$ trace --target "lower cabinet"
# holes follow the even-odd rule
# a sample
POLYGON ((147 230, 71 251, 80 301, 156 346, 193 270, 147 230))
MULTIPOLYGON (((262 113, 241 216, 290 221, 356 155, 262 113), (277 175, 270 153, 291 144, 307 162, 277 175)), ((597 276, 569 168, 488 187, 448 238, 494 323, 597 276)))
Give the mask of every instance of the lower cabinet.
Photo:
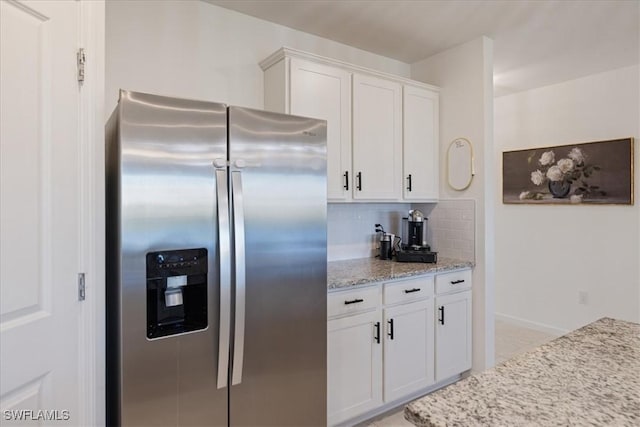
POLYGON ((436 381, 440 381, 470 369, 472 364, 471 355, 472 336, 471 321, 471 305, 472 299, 471 290, 453 294, 436 297, 437 316, 436 327, 436 355, 435 359, 436 381))
POLYGON ((472 307, 471 270, 463 270, 436 276, 436 299, 435 347, 436 351, 435 361, 436 381, 440 381, 470 369, 472 365, 472 307))
POLYGON ((359 415, 382 405, 382 377, 381 310, 377 310, 328 321, 328 356, 327 360, 328 382, 328 424, 332 425, 359 415))
POLYGON ((328 357, 327 361, 328 425, 339 424, 372 411, 386 404, 399 401, 442 380, 449 379, 471 368, 471 309, 470 270, 461 271, 462 276, 447 274, 420 276, 351 290, 331 292, 328 299, 328 357), (442 295, 435 294, 438 288, 442 295))
POLYGON ((384 402, 390 402, 427 387, 434 383, 434 365, 433 300, 429 299, 384 309, 384 323, 387 329, 384 345, 384 402))

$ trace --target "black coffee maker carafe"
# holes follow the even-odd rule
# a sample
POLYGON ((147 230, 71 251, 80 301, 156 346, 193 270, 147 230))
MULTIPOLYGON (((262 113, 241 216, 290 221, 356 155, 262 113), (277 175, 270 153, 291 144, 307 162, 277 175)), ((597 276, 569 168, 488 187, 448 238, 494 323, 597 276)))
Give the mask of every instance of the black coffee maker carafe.
POLYGON ((378 255, 381 260, 388 260, 392 259, 394 252, 395 235, 385 232, 381 224, 375 224, 376 228, 375 231, 381 233, 379 244, 379 255, 378 255))

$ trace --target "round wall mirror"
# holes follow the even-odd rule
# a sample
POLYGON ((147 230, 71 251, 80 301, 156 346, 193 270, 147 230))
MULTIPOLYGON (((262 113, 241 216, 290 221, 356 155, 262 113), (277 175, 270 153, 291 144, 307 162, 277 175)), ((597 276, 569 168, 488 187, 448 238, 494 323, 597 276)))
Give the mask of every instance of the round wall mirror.
POLYGON ((461 191, 469 187, 474 176, 473 163, 473 148, 471 142, 464 138, 457 138, 451 142, 448 149, 447 156, 447 172, 449 185, 455 190, 461 191))

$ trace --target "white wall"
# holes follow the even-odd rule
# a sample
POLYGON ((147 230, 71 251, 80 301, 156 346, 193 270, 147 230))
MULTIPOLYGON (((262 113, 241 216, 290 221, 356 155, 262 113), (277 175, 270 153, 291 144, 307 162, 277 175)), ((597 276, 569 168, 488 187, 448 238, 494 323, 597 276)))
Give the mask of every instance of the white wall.
MULTIPOLYGON (((604 316, 608 316, 638 322, 640 318, 640 279, 639 275, 640 253, 640 208, 638 204, 638 142, 640 119, 639 94, 640 68, 636 65, 563 83, 497 98, 495 102, 495 160, 501 165, 502 151, 508 150, 630 137, 635 137, 635 206, 553 205, 503 205, 499 197, 495 204, 496 224, 496 313, 538 326, 560 332, 573 329, 604 316), (578 291, 588 292, 588 304, 578 304, 578 291)), ((501 194, 502 177, 499 173, 495 189, 501 194)))
POLYGON ((256 108, 263 108, 263 74, 258 63, 280 47, 287 46, 342 60, 363 66, 407 77, 410 65, 345 45, 195 0, 163 1, 108 1, 106 7, 106 114, 110 114, 116 105, 119 88, 175 96, 222 102, 256 108))
POLYGON ((482 370, 494 364, 493 249, 493 227, 494 187, 491 183, 494 175, 493 154, 493 42, 484 36, 411 65, 411 78, 441 86, 440 109, 440 165, 446 164, 446 155, 449 143, 455 138, 464 137, 473 142, 476 174, 470 187, 463 191, 455 191, 447 185, 446 168, 440 168, 440 199, 474 199, 476 208, 475 243, 476 266, 473 273, 473 343, 474 349, 473 370, 482 370))

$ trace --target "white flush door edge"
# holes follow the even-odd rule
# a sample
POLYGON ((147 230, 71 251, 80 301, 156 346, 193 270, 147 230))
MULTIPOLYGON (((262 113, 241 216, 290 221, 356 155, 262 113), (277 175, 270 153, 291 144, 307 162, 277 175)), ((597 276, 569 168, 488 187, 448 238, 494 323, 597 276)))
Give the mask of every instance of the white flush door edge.
POLYGON ((80 214, 82 223, 80 249, 81 247, 80 269, 86 274, 86 300, 81 306, 79 325, 79 385, 80 389, 78 425, 104 425, 105 421, 105 301, 105 251, 105 221, 104 124, 106 115, 104 110, 105 62, 105 0, 80 0, 80 45, 86 51, 85 78, 80 89, 80 172, 82 187, 80 214))

